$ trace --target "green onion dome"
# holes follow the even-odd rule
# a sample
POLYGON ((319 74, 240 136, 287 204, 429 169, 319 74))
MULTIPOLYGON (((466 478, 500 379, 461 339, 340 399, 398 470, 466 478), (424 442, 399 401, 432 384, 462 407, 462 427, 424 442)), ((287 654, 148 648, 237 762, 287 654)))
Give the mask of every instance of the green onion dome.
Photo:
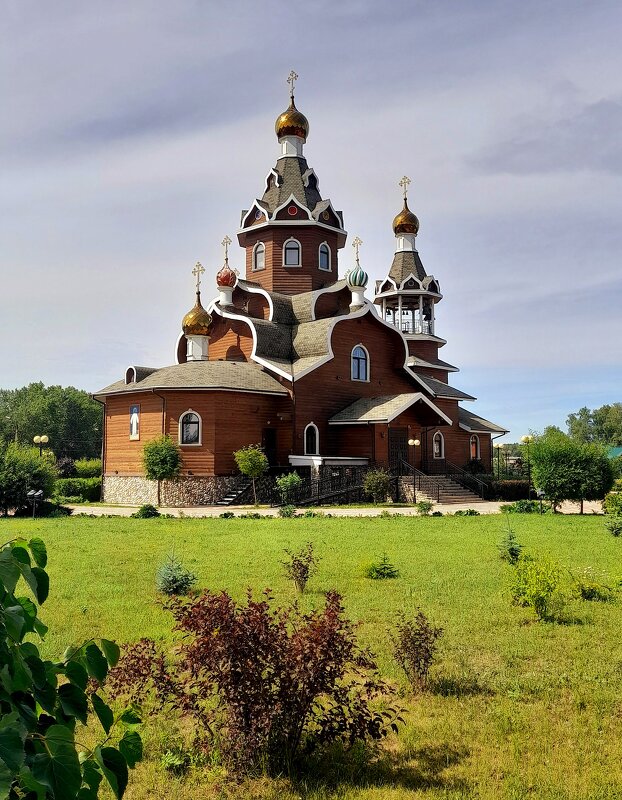
POLYGON ((348 273, 347 278, 347 283, 350 288, 366 288, 368 281, 368 274, 357 264, 355 268, 348 273))

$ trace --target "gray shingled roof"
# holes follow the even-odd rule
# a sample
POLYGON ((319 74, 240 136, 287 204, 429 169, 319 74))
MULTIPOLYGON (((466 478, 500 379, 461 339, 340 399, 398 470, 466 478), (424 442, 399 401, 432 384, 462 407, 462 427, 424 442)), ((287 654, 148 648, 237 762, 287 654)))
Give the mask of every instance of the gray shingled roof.
POLYGON ((382 423, 391 421, 405 411, 416 402, 421 402, 425 404, 428 411, 432 410, 440 415, 441 411, 431 403, 422 399, 421 393, 402 393, 398 394, 359 399, 328 419, 330 424, 382 423))
POLYGON ((437 358, 422 358, 415 356, 411 356, 409 360, 409 365, 413 365, 416 367, 420 365, 424 367, 428 366, 443 370, 454 371, 460 371, 457 367, 437 358))
POLYGON ((194 361, 155 370, 141 380, 127 385, 123 379, 95 393, 95 397, 124 393, 165 389, 199 389, 214 390, 223 389, 252 392, 288 395, 287 390, 274 378, 253 363, 220 361, 194 361))
POLYGON ((309 169, 306 159, 302 157, 285 157, 278 160, 274 169, 279 176, 279 180, 273 182, 271 187, 264 193, 262 200, 269 210, 271 214, 292 195, 305 207, 312 211, 322 199, 313 179, 309 183, 308 187, 304 185, 303 175, 309 169))
POLYGON ((421 260, 417 252, 410 251, 408 252, 396 252, 390 269, 388 275, 397 282, 398 287, 407 277, 411 273, 421 281, 427 276, 421 260))
POLYGON ((457 399, 474 400, 474 397, 451 386, 446 383, 425 375, 423 375, 417 372, 417 377, 427 385, 428 387, 436 396, 457 399))
POLYGON ((494 433, 508 433, 508 430, 477 415, 459 406, 459 425, 469 432, 494 433))

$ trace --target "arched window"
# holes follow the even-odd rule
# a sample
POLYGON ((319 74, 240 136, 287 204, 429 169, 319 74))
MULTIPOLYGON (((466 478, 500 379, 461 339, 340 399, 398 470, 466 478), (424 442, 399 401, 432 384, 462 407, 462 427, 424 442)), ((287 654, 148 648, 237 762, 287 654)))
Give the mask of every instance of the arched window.
POLYGON ((352 380, 361 381, 369 381, 369 356, 367 351, 362 345, 358 345, 353 348, 351 356, 351 376, 352 380))
POLYGON ((265 268, 265 245, 261 242, 257 242, 253 248, 252 267, 253 271, 262 270, 265 268))
POLYGON ((470 438, 470 460, 480 460, 480 441, 478 435, 472 435, 470 438))
POLYGON ((319 269, 326 271, 331 271, 331 252, 328 244, 324 242, 319 246, 318 263, 319 269))
POLYGON ((179 420, 179 441, 181 445, 201 445, 202 424, 201 417, 195 412, 190 409, 182 415, 179 420))
POLYGON ((301 243, 294 239, 290 239, 285 242, 283 253, 283 262, 284 266, 295 267, 301 266, 301 243))
POLYGON ((312 422, 306 426, 304 433, 304 451, 305 455, 319 455, 319 434, 317 426, 312 422))
POLYGON ((444 450, 444 439, 443 434, 438 430, 433 437, 433 457, 436 459, 442 459, 445 457, 444 450))

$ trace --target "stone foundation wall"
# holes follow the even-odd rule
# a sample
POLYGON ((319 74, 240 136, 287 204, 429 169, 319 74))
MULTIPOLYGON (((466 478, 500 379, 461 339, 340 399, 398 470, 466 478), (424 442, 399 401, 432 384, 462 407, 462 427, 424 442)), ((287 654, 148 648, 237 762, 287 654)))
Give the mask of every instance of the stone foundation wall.
MULTIPOLYGON (((161 482, 160 493, 160 506, 175 507, 213 505, 229 491, 240 483, 240 476, 184 476, 173 480, 161 482)), ((137 505, 150 504, 157 505, 157 482, 148 480, 141 476, 104 476, 102 486, 102 502, 118 505, 137 505)))

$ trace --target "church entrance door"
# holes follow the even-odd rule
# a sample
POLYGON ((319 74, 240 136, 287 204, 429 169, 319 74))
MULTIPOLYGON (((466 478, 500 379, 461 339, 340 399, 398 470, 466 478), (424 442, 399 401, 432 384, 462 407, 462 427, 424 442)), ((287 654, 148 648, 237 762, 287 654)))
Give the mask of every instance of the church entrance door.
POLYGON ((408 462, 408 432, 407 428, 389 428, 389 467, 394 468, 399 467, 401 459, 408 462))
POLYGON ((262 447, 271 467, 277 463, 277 453, 276 432, 276 428, 264 428, 262 434, 262 447))

